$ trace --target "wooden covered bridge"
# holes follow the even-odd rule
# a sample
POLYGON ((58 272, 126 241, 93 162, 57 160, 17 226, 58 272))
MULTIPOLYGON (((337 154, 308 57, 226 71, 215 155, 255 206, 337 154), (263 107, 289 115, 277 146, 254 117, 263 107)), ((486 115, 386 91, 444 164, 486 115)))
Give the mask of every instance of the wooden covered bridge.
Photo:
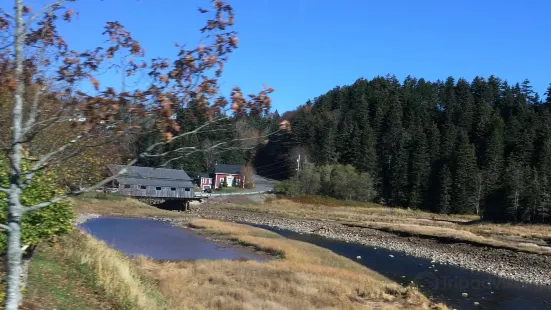
POLYGON ((127 171, 116 177, 110 185, 114 188, 118 189, 120 195, 142 199, 163 200, 182 200, 184 210, 189 210, 189 201, 200 199, 195 196, 194 184, 185 171, 173 169, 130 166, 120 165, 107 165, 108 174, 115 175, 119 173, 123 168, 127 171))

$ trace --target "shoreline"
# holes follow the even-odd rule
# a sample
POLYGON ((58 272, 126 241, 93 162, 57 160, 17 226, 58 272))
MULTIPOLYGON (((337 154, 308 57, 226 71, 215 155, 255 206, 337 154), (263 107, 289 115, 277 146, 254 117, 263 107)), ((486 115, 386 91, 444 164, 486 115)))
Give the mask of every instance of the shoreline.
MULTIPOLYGON (((250 249, 266 258, 266 263, 277 261, 275 265, 250 263, 240 259, 233 260, 235 265, 230 265, 226 262, 217 263, 212 260, 205 265, 219 270, 209 270, 213 275, 205 274, 204 268, 195 270, 200 278, 198 283, 208 280, 211 285, 217 285, 224 288, 229 279, 221 281, 227 277, 237 276, 239 283, 246 285, 247 281, 240 274, 245 266, 252 266, 245 270, 245 274, 269 273, 264 277, 260 277, 258 286, 262 292, 263 283, 277 279, 278 285, 294 285, 298 287, 289 290, 294 299, 294 292, 305 292, 305 297, 312 296, 314 305, 320 304, 320 298, 317 293, 308 290, 302 291, 299 288, 312 282, 321 286, 321 290, 331 292, 324 294, 330 306, 336 302, 331 296, 335 293, 334 282, 343 283, 342 289, 346 298, 342 297, 339 302, 344 304, 368 301, 370 304, 403 308, 399 305, 411 305, 412 301, 421 308, 448 309, 444 305, 431 300, 414 288, 404 287, 366 267, 365 272, 359 273, 355 262, 318 246, 281 237, 267 230, 263 230, 250 226, 237 226, 230 222, 220 222, 208 220, 196 213, 183 213, 177 217, 152 216, 126 217, 127 218, 141 218, 165 222, 179 228, 195 230, 194 232, 210 241, 234 247, 250 249), (349 285, 356 289, 351 292, 359 291, 359 300, 349 298, 349 285), (319 266, 327 266, 331 272, 320 271, 319 266), (226 273, 229 265, 238 269, 226 273)), ((161 273, 156 275, 166 279, 165 264, 172 264, 169 270, 183 270, 188 273, 192 270, 180 267, 181 261, 151 259, 151 264, 158 264, 159 269, 161 273)), ((112 217, 125 218, 125 216, 93 213, 80 213, 73 225, 80 225, 93 218, 112 217)), ((186 262, 187 266, 196 266, 193 264, 202 264, 200 260, 186 262)), ((139 259, 137 263, 145 263, 139 259)), ((242 302, 241 298, 237 298, 238 302, 242 302)))
POLYGON ((268 226, 300 233, 314 234, 331 239, 391 250, 422 258, 430 259, 440 264, 448 264, 474 271, 483 272, 504 278, 530 284, 545 286, 551 285, 551 278, 549 274, 551 270, 551 256, 542 254, 529 253, 469 244, 464 242, 444 243, 435 238, 428 238, 413 236, 404 236, 371 228, 353 227, 330 221, 316 220, 303 220, 283 217, 265 213, 261 214, 247 211, 231 211, 209 206, 209 208, 192 208, 192 213, 179 218, 162 219, 176 223, 183 221, 187 222, 191 218, 205 218, 223 220, 234 222, 268 226))
MULTIPOLYGON (((208 208, 192 207, 192 213, 181 213, 179 217, 143 216, 151 219, 169 222, 177 226, 186 226, 191 221, 198 218, 212 219, 256 225, 263 225, 305 234, 313 234, 335 240, 360 244, 367 246, 382 248, 421 258, 429 259, 439 264, 448 264, 474 271, 483 272, 506 279, 517 281, 522 283, 545 286, 551 285, 551 279, 548 275, 551 270, 551 256, 542 254, 520 252, 512 250, 475 245, 463 242, 445 243, 436 238, 431 238, 412 236, 402 236, 398 234, 370 228, 349 226, 336 222, 320 220, 289 218, 271 214, 229 210, 209 206, 208 208)), ((88 214, 79 214, 74 225, 79 225, 90 219, 109 215, 92 213, 88 214)))

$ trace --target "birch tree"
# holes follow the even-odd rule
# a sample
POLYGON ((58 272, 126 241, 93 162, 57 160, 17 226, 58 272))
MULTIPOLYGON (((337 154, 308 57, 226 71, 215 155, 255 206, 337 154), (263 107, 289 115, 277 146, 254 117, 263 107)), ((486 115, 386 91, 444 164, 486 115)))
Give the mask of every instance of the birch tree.
MULTIPOLYGON (((245 96, 239 87, 234 87, 228 98, 220 96, 219 81, 227 58, 237 46, 238 38, 233 30, 234 14, 232 7, 224 1, 214 0, 210 9, 199 9, 200 13, 210 16, 200 31, 203 37, 199 45, 191 48, 178 44, 179 52, 171 58, 147 58, 141 44, 118 21, 107 22, 102 33, 109 39, 102 45, 79 51, 70 48, 60 33, 59 23, 70 22, 77 12, 67 6, 76 0, 58 0, 34 10, 22 0, 14 0, 13 11, 0 10, 0 42, 0 84, 6 87, 11 97, 9 103, 11 127, 3 135, 9 140, 1 146, 9 161, 9 184, 0 188, 0 195, 5 195, 7 202, 7 221, 0 226, 7 235, 6 263, 7 267, 5 309, 16 310, 21 300, 20 285, 21 260, 24 249, 21 243, 21 219, 23 215, 65 200, 71 196, 91 191, 106 184, 119 175, 114 175, 90 186, 30 205, 23 204, 21 195, 35 180, 36 174, 95 145, 98 139, 109 141, 132 134, 139 135, 147 129, 160 131, 162 139, 153 143, 144 151, 127 163, 130 167, 140 158, 153 155, 168 160, 206 150, 196 147, 181 147, 162 153, 158 151, 160 146, 188 136, 200 134, 231 113, 238 115, 261 112, 271 108, 269 94, 274 90, 266 87, 257 94, 245 96), (52 126, 60 123, 69 124, 71 136, 39 154, 32 154, 32 159, 26 157, 27 151, 35 138, 52 126), (208 120, 194 129, 183 132, 172 117, 176 107, 184 107, 192 101, 200 106, 208 120), (101 84, 99 76, 113 70, 123 70, 125 78, 144 76, 147 82, 133 89, 117 91, 114 87, 101 84), (22 169, 23 161, 33 161, 29 169, 22 169), (82 83, 89 83, 91 91, 83 91, 82 83), (146 128, 143 123, 155 124, 146 128)), ((227 146, 228 140, 208 146, 209 150, 227 146)), ((282 124, 281 130, 286 130, 287 124, 282 124)), ((127 172, 123 168, 118 174, 127 172)))

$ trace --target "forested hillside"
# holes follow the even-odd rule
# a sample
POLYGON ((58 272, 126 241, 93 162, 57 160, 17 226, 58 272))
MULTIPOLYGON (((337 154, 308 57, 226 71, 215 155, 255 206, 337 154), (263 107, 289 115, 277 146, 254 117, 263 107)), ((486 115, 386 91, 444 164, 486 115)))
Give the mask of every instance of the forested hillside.
POLYGON ((302 160, 319 165, 339 163, 352 165, 358 170, 372 175, 377 193, 377 201, 388 205, 418 208, 443 213, 480 213, 484 219, 531 222, 549 222, 551 209, 549 194, 551 190, 551 94, 543 100, 533 91, 529 81, 512 85, 494 76, 487 78, 476 77, 471 83, 464 79, 432 82, 409 77, 401 84, 393 75, 370 80, 360 79, 350 86, 337 87, 283 116, 292 123, 292 134, 272 138, 270 143, 257 153, 256 163, 258 172, 267 176, 286 177, 294 175, 299 153, 302 160))

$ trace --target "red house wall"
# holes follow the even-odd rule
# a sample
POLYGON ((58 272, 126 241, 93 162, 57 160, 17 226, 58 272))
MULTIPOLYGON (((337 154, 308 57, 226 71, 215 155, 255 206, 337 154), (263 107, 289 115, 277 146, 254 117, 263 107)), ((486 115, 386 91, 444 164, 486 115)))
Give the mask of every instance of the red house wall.
POLYGON ((203 191, 205 190, 205 186, 210 186, 212 189, 212 183, 211 185, 212 179, 210 178, 200 178, 200 183, 201 181, 200 186, 201 190, 203 191))
MULTIPOLYGON (((226 176, 231 175, 229 174, 216 174, 215 177, 215 188, 219 188, 222 181, 226 176)), ((244 187, 242 175, 238 175, 232 174, 233 178, 239 181, 239 185, 236 187, 240 187, 242 188, 244 187)))

